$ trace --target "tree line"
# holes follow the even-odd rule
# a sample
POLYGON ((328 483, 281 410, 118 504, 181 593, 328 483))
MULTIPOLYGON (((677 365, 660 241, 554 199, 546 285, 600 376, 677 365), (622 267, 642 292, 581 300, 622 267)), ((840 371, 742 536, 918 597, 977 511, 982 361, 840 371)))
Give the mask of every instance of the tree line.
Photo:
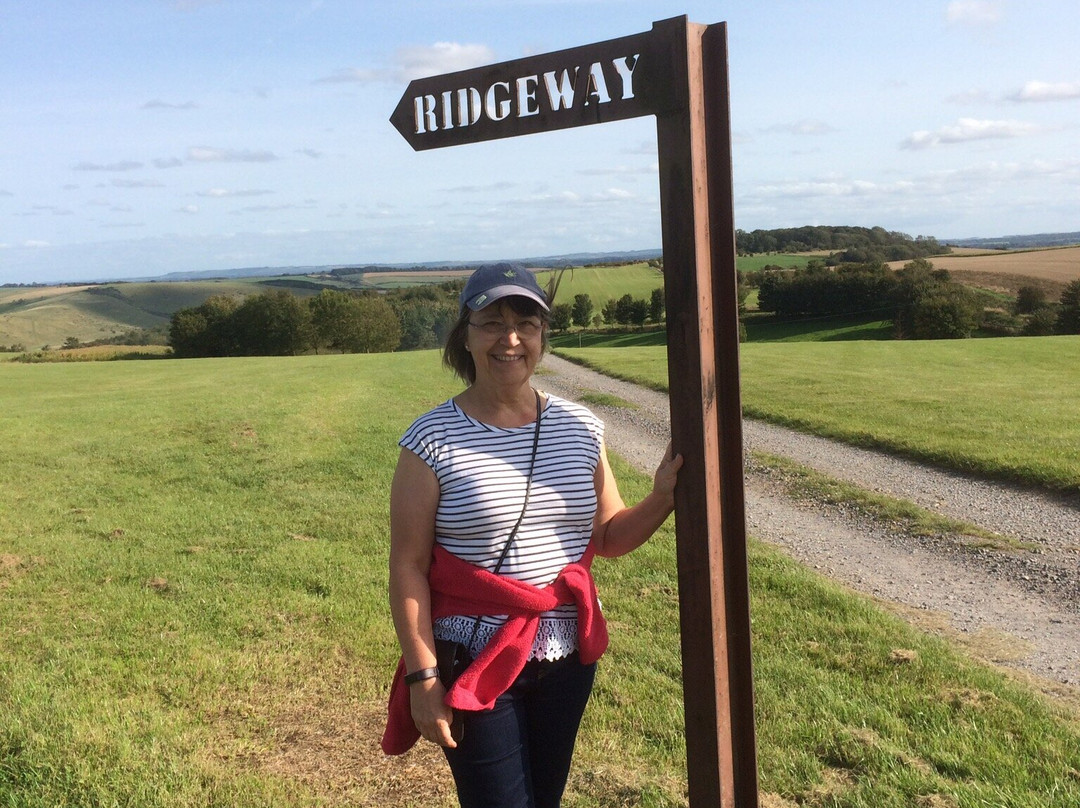
POLYGON ((1068 284, 1057 305, 1047 301, 1045 292, 1034 286, 1020 288, 1012 313, 999 311, 997 304, 971 288, 952 280, 947 270, 934 268, 930 261, 919 257, 895 271, 882 263, 850 263, 831 268, 819 261, 811 261, 806 268, 791 271, 767 270, 748 278, 759 286, 758 309, 781 317, 796 318, 880 314, 883 319, 891 319, 896 337, 908 339, 968 338, 981 328, 1003 335, 1043 335, 1080 333, 1080 280, 1068 284))
POLYGON ((902 232, 888 231, 881 227, 868 228, 849 226, 805 226, 801 227, 751 231, 736 230, 736 248, 739 255, 820 251, 832 253, 825 263, 832 265, 848 262, 903 261, 949 253, 951 249, 940 244, 935 238, 922 236, 913 237, 902 232))
MULTIPOLYGON (((168 342, 177 357, 281 355, 327 352, 383 352, 439 347, 457 319, 461 280, 441 284, 410 287, 385 293, 327 290, 305 299, 281 288, 248 297, 212 296, 199 306, 177 310, 169 322, 168 342)), ((875 315, 892 320, 897 338, 932 339, 969 337, 978 330, 1004 335, 1080 334, 1080 280, 1069 284, 1058 303, 1047 301, 1045 292, 1035 286, 1020 289, 1013 311, 1003 312, 998 301, 952 280, 945 269, 936 269, 927 259, 915 259, 896 271, 879 262, 849 263, 830 268, 822 261, 811 261, 805 269, 789 270, 772 269, 740 275, 740 307, 752 285, 759 287, 758 310, 791 319, 845 315, 875 315)), ((662 323, 666 316, 663 288, 657 288, 646 300, 627 294, 599 302, 582 293, 551 308, 552 330, 612 326, 644 327, 645 323, 662 323)))
MULTIPOLYGON (((242 298, 223 295, 212 296, 198 306, 180 309, 171 316, 167 339, 176 357, 208 357, 303 354, 324 352, 363 353, 440 347, 456 321, 462 280, 433 285, 423 285, 385 292, 325 290, 305 299, 281 288, 242 298)), ((628 294, 605 301, 599 309, 588 294, 576 294, 572 303, 554 304, 551 313, 551 328, 561 332, 573 326, 629 325, 641 327, 648 321, 659 323, 664 319, 663 289, 655 289, 648 300, 635 298, 628 294)))
POLYGON ((200 357, 296 355, 313 351, 380 352, 395 350, 401 343, 401 328, 398 318, 386 300, 374 295, 357 295, 334 290, 325 290, 306 300, 281 289, 242 298, 223 295, 212 296, 198 306, 177 310, 170 319, 169 343, 177 357, 200 357))

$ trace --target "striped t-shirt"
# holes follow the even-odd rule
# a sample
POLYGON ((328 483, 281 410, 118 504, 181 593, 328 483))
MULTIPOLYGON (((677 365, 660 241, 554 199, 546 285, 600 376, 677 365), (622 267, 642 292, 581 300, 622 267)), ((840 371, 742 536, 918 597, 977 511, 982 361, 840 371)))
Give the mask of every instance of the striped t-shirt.
MULTIPOLYGON (((419 456, 435 472, 440 488, 434 539, 450 553, 491 572, 522 510, 536 423, 514 428, 497 428, 470 418, 451 399, 417 419, 398 443, 419 456)), ((499 574, 542 587, 552 582, 566 565, 582 559, 590 539, 597 505, 594 476, 599 461, 604 424, 586 408, 549 394, 541 416, 540 435, 528 507, 499 574)), ((543 614, 532 656, 538 659, 559 659, 573 652, 577 646, 577 607, 568 605, 543 614)), ((473 634, 475 616, 463 615, 436 620, 435 637, 468 644, 473 634)), ((504 621, 505 616, 482 616, 471 650, 475 656, 504 621)))

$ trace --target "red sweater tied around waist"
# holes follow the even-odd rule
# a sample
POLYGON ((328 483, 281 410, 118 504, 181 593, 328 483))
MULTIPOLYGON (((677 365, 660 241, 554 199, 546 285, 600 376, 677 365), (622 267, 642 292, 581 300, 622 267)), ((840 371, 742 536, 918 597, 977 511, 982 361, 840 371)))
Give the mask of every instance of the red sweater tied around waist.
MULTIPOLYGON (((467 667, 447 693, 446 704, 453 708, 473 711, 491 709, 497 697, 507 690, 519 675, 530 656, 539 626, 541 613, 561 605, 576 604, 578 612, 578 647, 582 663, 589 664, 599 659, 607 648, 608 638, 606 623, 599 606, 596 589, 590 570, 593 553, 591 546, 579 562, 568 564, 551 584, 540 587, 491 573, 456 557, 436 544, 429 574, 433 619, 454 615, 509 615, 506 623, 499 628, 476 659, 467 667)), ((384 753, 391 755, 404 754, 421 737, 411 717, 409 687, 404 684, 405 664, 402 658, 398 664, 390 691, 387 725, 381 743, 384 753)))

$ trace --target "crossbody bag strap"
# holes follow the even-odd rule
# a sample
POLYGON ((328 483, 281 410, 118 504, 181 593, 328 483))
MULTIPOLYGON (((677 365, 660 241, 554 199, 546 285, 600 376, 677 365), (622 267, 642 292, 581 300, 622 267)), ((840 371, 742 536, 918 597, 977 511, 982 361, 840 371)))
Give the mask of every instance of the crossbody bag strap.
POLYGON ((498 574, 504 563, 511 545, 520 527, 527 509, 530 496, 536 457, 538 450, 541 416, 541 400, 539 392, 533 390, 536 397, 536 417, 533 442, 530 460, 529 471, 527 479, 522 509, 514 526, 505 543, 492 574, 498 574))
MULTIPOLYGON (((493 574, 499 573, 505 561, 511 546, 519 530, 528 506, 534 472, 539 440, 542 410, 541 398, 539 392, 534 389, 534 393, 536 400, 536 417, 530 461, 522 509, 503 547, 499 557, 493 570, 493 574)), ((479 615, 475 621, 472 629, 469 642, 466 647, 471 650, 472 646, 477 634, 480 623, 479 615)))

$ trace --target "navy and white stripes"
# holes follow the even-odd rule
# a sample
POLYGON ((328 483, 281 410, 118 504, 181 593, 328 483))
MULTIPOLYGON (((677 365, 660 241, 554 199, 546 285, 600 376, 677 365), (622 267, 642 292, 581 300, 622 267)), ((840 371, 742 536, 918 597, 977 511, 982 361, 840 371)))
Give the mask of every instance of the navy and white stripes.
MULTIPOLYGON (((509 429, 494 427, 467 416, 451 399, 422 416, 407 431, 398 444, 420 456, 435 473, 441 488, 435 527, 436 541, 452 554, 492 571, 513 526, 521 513, 534 436, 534 424, 509 429)), ((599 462, 604 424, 586 408, 550 395, 541 417, 541 430, 528 508, 500 573, 540 587, 552 582, 566 565, 580 560, 589 544, 597 505, 594 476, 599 462)), ((544 617, 562 623, 572 617, 575 625, 542 625, 534 655, 543 658, 559 658, 576 648, 576 613, 572 605, 544 617)), ((473 620, 444 620, 440 634, 457 634, 473 620)), ((501 620, 484 619, 478 639, 489 637, 501 620)))

